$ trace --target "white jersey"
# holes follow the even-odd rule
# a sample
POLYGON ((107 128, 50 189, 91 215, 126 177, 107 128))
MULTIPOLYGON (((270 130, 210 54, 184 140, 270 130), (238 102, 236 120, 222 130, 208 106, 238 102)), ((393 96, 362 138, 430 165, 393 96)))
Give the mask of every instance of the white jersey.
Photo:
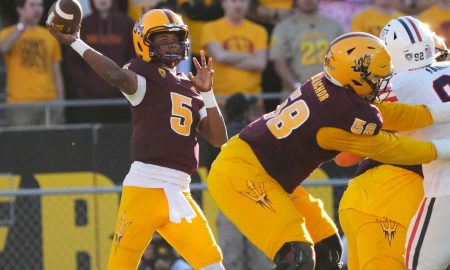
MULTIPOLYGON (((394 75, 391 81, 394 93, 400 102, 412 104, 435 104, 450 101, 450 61, 435 63, 427 67, 411 71, 401 72, 394 75)), ((438 160, 423 165, 424 181, 424 191, 426 197, 432 197, 450 195, 450 161, 438 160)), ((420 140, 430 141, 435 139, 446 138, 450 137, 450 124, 436 124, 426 128, 420 129, 410 132, 404 132, 401 134, 420 140)))

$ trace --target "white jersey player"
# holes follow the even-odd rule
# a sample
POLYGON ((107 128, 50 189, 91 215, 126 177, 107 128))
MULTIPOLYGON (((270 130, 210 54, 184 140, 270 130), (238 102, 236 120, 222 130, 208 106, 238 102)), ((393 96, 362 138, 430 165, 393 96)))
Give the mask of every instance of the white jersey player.
MULTIPOLYGON (((391 55, 395 71, 395 74, 391 80, 394 93, 399 101, 414 104, 438 104, 450 101, 450 61, 436 62, 434 35, 425 24, 409 16, 392 19, 384 28, 381 33, 381 39, 384 40, 391 55)), ((419 269, 436 270, 446 269, 450 263, 450 231, 448 227, 450 223, 450 168, 450 161, 435 161, 423 165, 424 179, 424 197, 420 206, 410 224, 408 232, 406 252, 405 256, 407 268, 415 270, 419 269)), ((426 128, 414 131, 408 134, 417 139, 432 140, 447 138, 450 134, 450 124, 437 124, 426 128)))

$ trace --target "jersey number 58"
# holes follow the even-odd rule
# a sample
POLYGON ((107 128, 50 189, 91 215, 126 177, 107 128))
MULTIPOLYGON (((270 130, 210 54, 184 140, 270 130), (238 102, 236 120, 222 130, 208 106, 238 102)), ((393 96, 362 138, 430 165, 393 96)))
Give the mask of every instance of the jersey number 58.
POLYGON ((291 134, 293 130, 294 130, 301 126, 308 118, 310 114, 310 111, 305 101, 301 99, 297 99, 302 95, 300 89, 297 89, 281 104, 277 106, 276 110, 263 116, 265 120, 267 120, 266 124, 272 135, 278 139, 282 139, 285 138, 291 134))

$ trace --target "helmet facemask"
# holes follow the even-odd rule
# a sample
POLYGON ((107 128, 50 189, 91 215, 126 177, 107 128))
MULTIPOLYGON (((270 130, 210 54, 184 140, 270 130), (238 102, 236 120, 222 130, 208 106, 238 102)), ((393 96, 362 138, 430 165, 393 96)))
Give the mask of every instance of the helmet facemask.
POLYGON ((434 58, 435 58, 437 62, 441 62, 446 61, 449 56, 450 52, 447 47, 443 38, 439 36, 435 33, 433 33, 433 37, 435 45, 435 53, 434 58))
POLYGON ((367 100, 372 103, 380 103, 389 98, 391 92, 390 81, 391 77, 392 79, 392 75, 382 78, 376 77, 378 76, 373 76, 371 79, 365 78, 365 81, 369 84, 372 89, 372 90, 369 94, 364 97, 367 100))
POLYGON ((149 54, 152 62, 158 62, 170 68, 172 68, 179 64, 179 62, 187 58, 189 53, 190 46, 190 42, 187 38, 187 34, 185 31, 181 30, 171 32, 170 28, 168 31, 164 31, 155 33, 151 33, 145 40, 148 44, 149 50, 149 54), (172 33, 176 34, 178 41, 174 42, 158 44, 154 41, 156 36, 162 34, 170 34, 172 33))
POLYGON ((446 61, 450 54, 450 51, 448 49, 444 49, 436 48, 436 51, 435 58, 437 62, 442 62, 446 61))

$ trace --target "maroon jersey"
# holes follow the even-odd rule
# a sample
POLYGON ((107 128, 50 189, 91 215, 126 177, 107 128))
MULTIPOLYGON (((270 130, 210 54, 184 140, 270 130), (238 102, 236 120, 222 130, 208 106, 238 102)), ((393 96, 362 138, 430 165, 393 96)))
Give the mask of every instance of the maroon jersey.
POLYGON ((198 166, 199 150, 196 131, 200 120, 200 110, 204 105, 201 95, 195 91, 192 84, 187 77, 181 74, 174 74, 157 64, 145 62, 139 59, 132 59, 128 68, 146 79, 146 93, 141 103, 131 107, 132 112, 133 130, 131 141, 132 156, 133 160, 166 167, 192 174, 198 166))
POLYGON ((377 134, 382 126, 382 120, 378 109, 352 91, 335 85, 328 81, 322 74, 318 74, 304 84, 301 89, 296 91, 273 112, 267 114, 250 124, 240 133, 240 137, 249 144, 268 174, 281 184, 286 191, 290 193, 315 169, 323 162, 331 159, 336 156, 338 152, 323 149, 318 144, 316 136, 320 128, 327 127, 332 127, 351 132, 357 133, 358 123, 365 123, 366 129, 370 127, 368 134, 377 134))

